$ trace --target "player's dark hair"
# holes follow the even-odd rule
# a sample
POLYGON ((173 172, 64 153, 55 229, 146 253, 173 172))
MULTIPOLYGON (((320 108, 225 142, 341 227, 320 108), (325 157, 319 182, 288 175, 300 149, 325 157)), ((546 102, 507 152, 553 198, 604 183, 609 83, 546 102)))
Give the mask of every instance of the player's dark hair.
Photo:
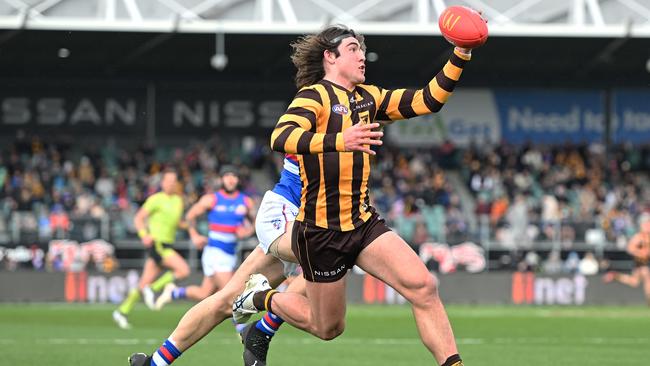
POLYGON ((341 44, 342 40, 351 36, 356 38, 360 43, 362 49, 365 49, 364 37, 343 25, 337 25, 329 27, 314 35, 303 36, 291 44, 293 51, 291 59, 297 70, 295 78, 295 82, 298 89, 311 85, 322 79, 325 75, 325 71, 323 65, 323 53, 327 50, 334 53, 337 57, 340 56, 337 47, 341 44))
POLYGON ((173 167, 168 166, 164 168, 161 173, 164 175, 168 173, 172 173, 176 175, 178 177, 179 175, 178 170, 173 167))

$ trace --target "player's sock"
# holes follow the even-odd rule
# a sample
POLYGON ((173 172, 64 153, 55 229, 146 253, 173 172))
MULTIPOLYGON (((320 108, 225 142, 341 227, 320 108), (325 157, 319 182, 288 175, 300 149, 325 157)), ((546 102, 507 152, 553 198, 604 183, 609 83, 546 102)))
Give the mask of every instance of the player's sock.
POLYGON ((270 290, 266 290, 258 292, 253 295, 253 304, 255 308, 261 311, 266 310, 271 312, 271 300, 273 296, 278 292, 272 289, 268 289, 270 290))
POLYGON ((182 352, 177 349, 174 342, 171 338, 166 340, 156 352, 152 356, 150 366, 167 366, 173 363, 175 359, 181 356, 182 352))
POLYGON ((235 328, 236 332, 241 335, 243 331, 247 326, 249 324, 243 323, 245 324, 240 324, 236 322, 234 318, 231 318, 232 323, 235 328))
POLYGON ((172 291, 172 299, 174 300, 181 299, 185 299, 186 297, 186 288, 184 287, 178 287, 173 290, 172 291))
POLYGON ((173 272, 169 271, 167 271, 154 282, 150 285, 150 287, 155 293, 159 292, 163 289, 165 285, 174 281, 174 277, 173 272))
POLYGON ((440 366, 463 366, 463 363, 459 355, 457 354, 455 354, 451 356, 440 366))
POLYGON ((118 311, 124 315, 128 315, 136 303, 140 300, 141 296, 139 289, 132 289, 129 293, 127 297, 123 302, 118 309, 118 311))
POLYGON ((233 319, 233 326, 234 326, 237 333, 241 334, 245 328, 246 328, 247 324, 240 324, 236 323, 233 319))
POLYGON ((280 317, 270 312, 268 312, 256 323, 256 327, 263 332, 271 337, 273 337, 275 333, 284 322, 280 317))

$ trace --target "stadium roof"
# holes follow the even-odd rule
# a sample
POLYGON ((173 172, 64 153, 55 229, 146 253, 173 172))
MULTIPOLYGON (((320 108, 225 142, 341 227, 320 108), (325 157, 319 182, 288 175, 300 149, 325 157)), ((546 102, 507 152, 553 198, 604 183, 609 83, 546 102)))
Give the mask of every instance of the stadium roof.
POLYGON ((365 0, 344 9, 342 0, 0 0, 0 86, 8 79, 33 79, 38 82, 47 79, 167 80, 272 83, 290 84, 295 71, 289 59, 290 43, 298 35, 318 30, 325 24, 342 22, 365 34, 368 47, 368 74, 379 85, 416 85, 434 74, 446 59, 450 50, 449 44, 439 35, 433 21, 444 6, 460 3, 483 9, 490 20, 491 35, 487 45, 478 49, 462 85, 492 86, 620 87, 625 86, 648 87, 650 81, 650 0, 488 0, 445 1, 441 0, 365 0), (213 66, 215 55, 227 56, 228 62, 221 68, 213 66))
POLYGON ((368 35, 424 35, 438 32, 437 27, 432 25, 445 7, 452 5, 465 5, 481 10, 490 21, 491 36, 562 37, 609 37, 650 38, 650 1, 646 0, 434 0, 364 0, 353 3, 347 0, 0 0, 0 29, 26 29, 45 30, 198 33, 216 33, 291 34, 312 32, 330 23, 344 23, 368 35))

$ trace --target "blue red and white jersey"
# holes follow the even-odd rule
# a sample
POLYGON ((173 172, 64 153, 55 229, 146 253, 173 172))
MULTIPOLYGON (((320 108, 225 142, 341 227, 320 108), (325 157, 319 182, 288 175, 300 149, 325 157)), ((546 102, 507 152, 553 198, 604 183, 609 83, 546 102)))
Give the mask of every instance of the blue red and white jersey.
POLYGON ((283 169, 281 172, 281 176, 279 181, 272 190, 273 192, 282 196, 298 207, 300 207, 301 192, 302 184, 300 178, 298 158, 292 154, 285 154, 283 169))
POLYGON ((213 206, 207 215, 209 227, 208 238, 208 246, 218 247, 225 252, 231 254, 235 254, 236 250, 237 240, 236 232, 238 227, 242 225, 253 205, 252 199, 239 191, 229 194, 222 190, 214 193, 214 201, 213 206))

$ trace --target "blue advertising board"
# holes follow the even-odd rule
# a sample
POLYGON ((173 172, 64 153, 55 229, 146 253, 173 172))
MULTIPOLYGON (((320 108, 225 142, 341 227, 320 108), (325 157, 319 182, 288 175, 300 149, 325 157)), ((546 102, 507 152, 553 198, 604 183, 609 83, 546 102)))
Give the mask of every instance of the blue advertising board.
POLYGON ((494 93, 500 120, 502 139, 510 143, 519 144, 528 142, 548 144, 577 143, 585 143, 602 141, 604 132, 603 99, 601 91, 569 90, 506 89, 496 89, 494 93))
POLYGON ((613 95, 613 111, 612 142, 617 143, 647 144, 650 143, 650 89, 621 89, 615 91, 613 95))

